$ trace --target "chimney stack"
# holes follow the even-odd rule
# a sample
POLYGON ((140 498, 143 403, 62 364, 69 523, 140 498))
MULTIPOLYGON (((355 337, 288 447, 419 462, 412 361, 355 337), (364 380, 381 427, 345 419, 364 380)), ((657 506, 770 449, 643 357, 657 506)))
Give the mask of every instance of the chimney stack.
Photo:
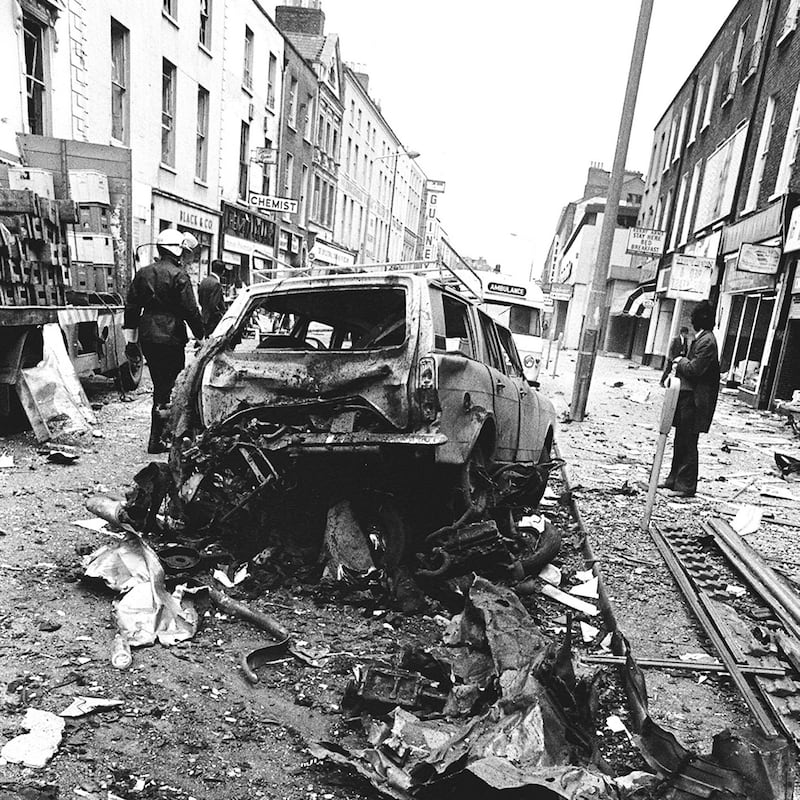
POLYGON ((275 10, 275 21, 278 29, 285 33, 297 33, 320 36, 324 35, 325 15, 321 8, 319 0, 295 0, 293 5, 278 5, 275 10))

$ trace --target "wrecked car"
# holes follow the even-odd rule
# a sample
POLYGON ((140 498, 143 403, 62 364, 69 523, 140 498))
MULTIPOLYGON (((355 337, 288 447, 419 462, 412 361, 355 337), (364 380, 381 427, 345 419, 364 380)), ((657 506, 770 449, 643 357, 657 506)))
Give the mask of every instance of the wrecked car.
POLYGON ((554 406, 525 377, 511 334, 437 276, 394 271, 286 278, 246 288, 233 303, 209 341, 179 379, 173 394, 170 425, 174 439, 169 463, 184 504, 192 502, 204 485, 208 513, 221 506, 244 508, 252 497, 302 468, 315 474, 307 498, 327 487, 329 501, 347 490, 335 488, 349 476, 352 486, 401 493, 420 509, 446 505, 453 519, 471 507, 485 507, 488 470, 509 463, 549 463, 555 428, 554 406), (235 461, 227 471, 219 466, 225 458, 235 461), (207 477, 214 471, 214 492, 207 477), (213 497, 218 488, 225 497, 213 497))

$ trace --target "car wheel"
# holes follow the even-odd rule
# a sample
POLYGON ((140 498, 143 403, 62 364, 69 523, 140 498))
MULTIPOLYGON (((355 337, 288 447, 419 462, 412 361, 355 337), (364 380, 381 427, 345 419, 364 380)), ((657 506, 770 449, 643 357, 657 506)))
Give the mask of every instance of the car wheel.
POLYGON ((484 513, 489 505, 491 493, 491 486, 488 480, 488 460, 485 453, 480 445, 476 445, 460 471, 459 482, 456 493, 454 512, 458 518, 471 509, 477 518, 484 513))

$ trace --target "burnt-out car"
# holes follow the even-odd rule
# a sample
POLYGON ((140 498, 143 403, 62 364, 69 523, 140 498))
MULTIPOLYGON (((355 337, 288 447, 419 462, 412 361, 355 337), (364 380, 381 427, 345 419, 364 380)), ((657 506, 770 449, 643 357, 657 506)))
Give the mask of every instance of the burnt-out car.
POLYGON ((260 456, 327 465, 332 473, 360 464, 367 478, 387 465, 401 465, 406 479, 461 487, 467 503, 475 473, 505 462, 548 462, 556 424, 553 405, 526 379, 511 334, 464 296, 430 275, 388 271, 287 278, 249 287, 239 295, 198 357, 185 371, 173 395, 171 426, 175 438, 170 460, 188 499, 201 480, 208 463, 198 454, 211 435, 227 434, 233 448, 248 440, 240 456, 255 485, 270 480, 270 471, 260 456))

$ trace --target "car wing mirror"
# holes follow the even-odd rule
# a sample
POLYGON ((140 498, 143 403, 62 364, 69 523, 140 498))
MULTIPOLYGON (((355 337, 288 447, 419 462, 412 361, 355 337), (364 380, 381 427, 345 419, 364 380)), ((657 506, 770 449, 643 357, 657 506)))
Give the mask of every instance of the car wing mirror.
POLYGON ((533 388, 535 389, 539 389, 540 387, 540 382, 537 380, 527 380, 528 385, 533 388))

